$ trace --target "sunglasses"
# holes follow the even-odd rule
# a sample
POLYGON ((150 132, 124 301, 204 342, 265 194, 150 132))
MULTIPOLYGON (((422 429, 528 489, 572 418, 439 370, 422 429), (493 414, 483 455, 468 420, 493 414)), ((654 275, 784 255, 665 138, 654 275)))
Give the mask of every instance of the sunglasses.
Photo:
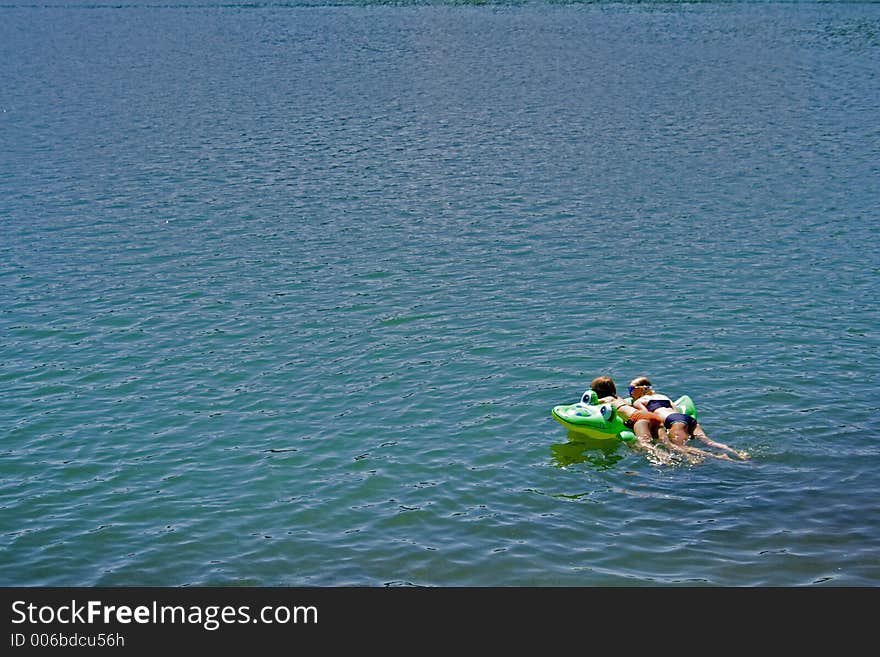
POLYGON ((632 395, 635 389, 646 388, 649 386, 630 386, 632 385, 628 386, 628 391, 630 395, 632 395))

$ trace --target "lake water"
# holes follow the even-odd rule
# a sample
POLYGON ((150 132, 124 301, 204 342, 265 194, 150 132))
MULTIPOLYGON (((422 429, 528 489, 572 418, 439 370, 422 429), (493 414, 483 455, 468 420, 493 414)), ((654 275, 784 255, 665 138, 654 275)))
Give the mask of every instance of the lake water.
POLYGON ((880 224, 880 3, 399 4, 4 2, 0 6, 0 509, 0 584, 11 586, 727 586, 880 586, 880 452, 878 426, 880 260, 874 245, 880 224), (621 386, 643 373, 670 396, 691 395, 708 435, 752 454, 749 462, 657 465, 622 445, 604 449, 572 439, 549 415, 552 405, 574 402, 597 374, 612 374, 621 386))

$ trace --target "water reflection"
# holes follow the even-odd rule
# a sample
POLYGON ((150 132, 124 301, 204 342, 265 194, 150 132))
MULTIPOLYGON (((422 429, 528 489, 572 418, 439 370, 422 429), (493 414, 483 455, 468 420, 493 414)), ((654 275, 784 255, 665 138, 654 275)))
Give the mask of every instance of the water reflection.
POLYGON ((618 441, 598 440, 592 439, 569 432, 569 442, 551 445, 552 463, 558 467, 565 467, 581 463, 587 463, 599 470, 606 470, 611 468, 623 458, 622 444, 618 441))

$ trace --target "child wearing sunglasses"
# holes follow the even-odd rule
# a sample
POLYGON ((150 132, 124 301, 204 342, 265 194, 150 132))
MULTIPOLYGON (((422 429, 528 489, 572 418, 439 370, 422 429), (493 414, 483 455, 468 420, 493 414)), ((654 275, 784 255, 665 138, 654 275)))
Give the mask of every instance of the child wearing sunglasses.
POLYGON ((734 455, 743 460, 748 458, 747 452, 734 449, 725 444, 711 440, 694 417, 678 412, 671 398, 654 390, 648 377, 638 377, 629 384, 628 390, 635 408, 653 413, 661 418, 668 438, 666 443, 669 448, 680 452, 731 460, 727 454, 717 454, 686 445, 687 441, 693 436, 706 445, 734 455))

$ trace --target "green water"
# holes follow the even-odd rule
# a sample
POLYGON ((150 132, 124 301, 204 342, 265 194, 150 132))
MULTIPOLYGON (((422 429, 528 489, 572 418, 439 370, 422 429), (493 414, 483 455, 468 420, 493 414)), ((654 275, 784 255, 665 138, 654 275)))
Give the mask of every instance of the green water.
POLYGON ((876 586, 880 581, 875 384, 879 382, 876 230, 879 226, 877 105, 880 4, 747 3, 451 6, 0 5, 0 357, 2 460, 0 479, 0 584, 16 586, 72 585, 785 586, 801 585, 876 586), (710 436, 751 453, 750 462, 658 466, 627 450, 574 442, 549 415, 552 405, 574 402, 597 374, 612 374, 620 385, 643 373, 673 397, 689 393, 710 436))

